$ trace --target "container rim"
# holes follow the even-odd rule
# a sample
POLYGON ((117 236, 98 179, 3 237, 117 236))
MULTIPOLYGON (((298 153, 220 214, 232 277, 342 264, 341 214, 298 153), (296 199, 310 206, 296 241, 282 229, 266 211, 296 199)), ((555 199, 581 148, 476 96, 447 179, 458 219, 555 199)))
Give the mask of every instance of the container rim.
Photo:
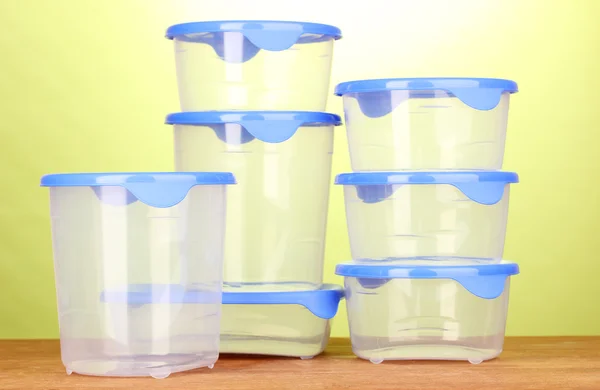
POLYGON ((384 91, 399 90, 446 90, 451 92, 455 89, 498 89, 502 92, 514 93, 518 92, 518 86, 516 82, 508 79, 488 78, 446 77, 435 77, 431 78, 397 78, 375 79, 356 80, 339 83, 335 88, 334 94, 340 96, 351 93, 360 93, 384 91))
POLYGON ((340 116, 335 114, 323 112, 301 111, 260 111, 238 110, 229 110, 227 111, 182 112, 168 114, 165 119, 165 124, 178 125, 176 124, 194 125, 217 124, 235 123, 253 121, 259 121, 263 122, 268 121, 295 121, 307 125, 321 124, 338 126, 342 124, 340 116))
POLYGON ((452 184, 493 182, 500 183, 519 183, 519 178, 518 174, 514 172, 498 171, 481 171, 433 171, 405 172, 401 171, 391 172, 366 172, 346 173, 338 174, 335 179, 335 184, 340 185, 353 185, 357 186, 366 185, 414 184, 452 184))
POLYGON ((206 21, 182 23, 173 25, 168 28, 166 32, 165 37, 169 39, 173 39, 177 36, 207 32, 239 32, 266 31, 271 32, 275 35, 282 32, 295 32, 299 34, 319 34, 329 36, 337 40, 342 37, 341 30, 335 26, 318 23, 293 21, 271 20, 222 20, 220 21, 206 21))
POLYGON ((65 187, 88 186, 92 187, 122 185, 141 183, 170 184, 209 185, 218 185, 237 184, 233 174, 229 172, 112 172, 110 173, 65 173, 44 175, 41 179, 40 186, 45 187, 65 187))
POLYGON ((383 279, 429 279, 484 276, 499 275, 514 275, 519 274, 520 270, 516 263, 505 261, 499 263, 468 265, 417 265, 413 264, 409 265, 396 264, 392 265, 381 265, 374 261, 368 264, 350 263, 337 264, 335 271, 336 275, 348 277, 383 279))

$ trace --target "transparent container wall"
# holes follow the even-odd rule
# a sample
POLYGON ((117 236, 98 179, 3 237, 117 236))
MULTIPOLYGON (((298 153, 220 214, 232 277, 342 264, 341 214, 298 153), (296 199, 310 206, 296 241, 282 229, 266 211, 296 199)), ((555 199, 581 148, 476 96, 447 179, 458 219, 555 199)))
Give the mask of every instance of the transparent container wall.
POLYGON ((238 185, 228 188, 227 219, 224 277, 224 287, 228 290, 257 290, 264 291, 317 289, 322 285, 325 235, 330 183, 333 140, 333 126, 300 127, 289 140, 279 143, 267 143, 253 138, 238 124, 227 124, 212 127, 200 126, 175 126, 176 170, 181 171, 221 171, 234 172, 238 185))
POLYGON ((329 86, 334 39, 318 35, 306 34, 300 37, 299 41, 287 50, 279 51, 262 50, 255 46, 239 32, 222 32, 194 34, 174 38, 175 52, 181 111, 225 110, 237 109, 248 110, 289 110, 324 111, 329 94, 329 86))
POLYGON ((503 198, 497 204, 485 205, 473 201, 452 185, 436 184, 438 185, 414 185, 344 186, 346 214, 352 258, 361 261, 381 260, 420 264, 434 264, 442 261, 448 264, 465 264, 499 262, 502 260, 508 212, 509 186, 505 187, 503 198), (392 192, 377 202, 374 197, 383 190, 392 192))
POLYGON ((356 171, 433 170, 495 170, 501 168, 503 160, 510 94, 504 92, 497 107, 490 110, 478 110, 470 107, 450 93, 443 91, 413 91, 397 90, 393 91, 345 94, 343 98, 345 118, 352 169, 356 171))
POLYGON ((353 351, 359 357, 379 363, 385 360, 420 359, 445 360, 466 360, 476 364, 500 355, 503 346, 509 294, 509 279, 506 280, 505 288, 501 295, 494 299, 484 299, 470 293, 460 284, 450 279, 392 279, 381 285, 382 279, 372 286, 373 279, 360 279, 348 277, 345 280, 348 317, 353 351))
POLYGON ((330 320, 317 317, 304 307, 299 305, 287 305, 227 304, 223 306, 223 314, 221 328, 221 340, 220 349, 222 353, 258 354, 310 358, 322 352, 326 346, 330 335, 330 320))
POLYGON ((139 201, 125 189, 117 186, 95 187, 54 187, 50 189, 52 226, 62 359, 68 373, 115 376, 147 376, 164 377, 173 372, 211 365, 217 360, 221 293, 225 203, 225 187, 217 186, 194 186, 183 201, 171 208, 153 208, 139 201), (198 303, 184 303, 179 293, 200 291, 205 299, 198 303), (147 299, 147 303, 134 303, 127 298, 128 294, 147 299), (107 293, 116 299, 102 299, 107 293))

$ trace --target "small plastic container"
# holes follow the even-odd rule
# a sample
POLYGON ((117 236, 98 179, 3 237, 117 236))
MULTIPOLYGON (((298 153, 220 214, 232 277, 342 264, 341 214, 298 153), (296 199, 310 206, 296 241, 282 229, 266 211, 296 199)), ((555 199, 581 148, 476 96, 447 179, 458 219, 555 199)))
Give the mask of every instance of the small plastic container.
POLYGON ((324 111, 329 93, 329 85, 334 41, 342 37, 340 30, 333 26, 311 23, 280 21, 263 21, 241 20, 185 23, 172 26, 166 31, 166 37, 174 41, 176 65, 181 107, 182 111, 226 110, 291 110, 324 111))
POLYGON ((225 185, 236 182, 230 173, 141 173, 60 174, 43 176, 41 186, 50 187, 50 202, 62 361, 68 373, 104 376, 148 376, 163 378, 175 372, 213 365, 218 357, 219 321, 221 310, 221 295, 226 196, 225 185))
POLYGON ((503 160, 510 94, 518 91, 517 84, 509 80, 477 78, 408 78, 353 81, 341 83, 335 88, 335 94, 343 97, 344 112, 352 167, 352 171, 442 170, 501 170, 503 160))
POLYGON ((335 182, 344 186, 346 214, 352 258, 359 261, 394 261, 419 264, 435 264, 441 261, 451 264, 464 264, 500 262, 503 254, 509 199, 509 184, 518 182, 517 173, 494 171, 457 172, 370 172, 339 174, 335 182))
POLYGON ((228 291, 269 291, 314 290, 322 286, 325 236, 330 184, 334 126, 341 124, 339 116, 331 114, 312 112, 264 112, 228 111, 221 112, 179 113, 168 115, 166 122, 174 125, 175 149, 175 163, 177 171, 232 171, 236 177, 238 184, 228 190, 226 246, 225 253, 224 288, 228 291))
POLYGON ((508 305, 510 276, 520 273, 518 266, 513 263, 464 266, 422 266, 341 264, 336 267, 336 274, 344 275, 348 318, 353 352, 359 357, 378 364, 386 360, 466 360, 474 364, 497 357, 502 352, 508 305))
POLYGON ((323 285, 322 289, 310 291, 276 292, 223 292, 223 313, 221 323, 221 338, 220 349, 222 353, 235 353, 285 356, 309 359, 323 352, 329 340, 331 320, 337 312, 339 303, 343 296, 342 287, 334 285, 323 285))

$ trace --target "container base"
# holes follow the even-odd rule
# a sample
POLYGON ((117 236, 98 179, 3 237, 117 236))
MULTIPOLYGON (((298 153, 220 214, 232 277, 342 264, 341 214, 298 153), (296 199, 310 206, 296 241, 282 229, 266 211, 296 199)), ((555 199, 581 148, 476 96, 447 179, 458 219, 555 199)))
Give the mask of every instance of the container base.
POLYGON ((435 344, 419 344, 402 346, 365 350, 361 350, 353 347, 353 352, 359 357, 363 359, 368 360, 375 364, 379 364, 387 360, 453 360, 468 361, 473 364, 478 364, 484 361, 492 359, 498 356, 503 350, 491 349, 480 349, 457 345, 435 344))
POLYGON ((174 373, 205 367, 212 368, 218 357, 219 356, 203 356, 191 355, 154 355, 132 356, 128 357, 118 356, 107 357, 104 359, 92 359, 72 361, 65 365, 68 374, 75 373, 83 375, 98 376, 129 377, 133 377, 148 376, 159 379, 163 379, 174 373))
POLYGON ((225 354, 252 354, 302 358, 303 360, 311 358, 323 352, 326 341, 323 336, 321 336, 309 339, 305 338, 292 339, 238 336, 221 334, 220 353, 225 354))

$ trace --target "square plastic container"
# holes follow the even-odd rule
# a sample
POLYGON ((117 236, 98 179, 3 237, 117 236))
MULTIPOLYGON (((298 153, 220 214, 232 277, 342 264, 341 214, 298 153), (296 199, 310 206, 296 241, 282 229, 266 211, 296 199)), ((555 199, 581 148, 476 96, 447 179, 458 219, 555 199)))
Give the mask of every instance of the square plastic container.
POLYGON ((339 303, 343 296, 342 287, 334 285, 324 285, 321 289, 310 291, 272 292, 223 292, 223 314, 221 326, 221 339, 220 348, 222 353, 233 353, 271 355, 297 357, 308 359, 320 354, 325 348, 329 339, 331 320, 337 312, 339 303))
POLYGON ((234 177, 229 173, 101 173, 97 174, 63 174, 43 176, 41 186, 50 187, 50 205, 62 360, 68 373, 107 376, 148 376, 163 378, 175 372, 213 365, 218 357, 219 321, 221 310, 222 270, 226 196, 225 185, 235 183, 234 177), (203 300, 189 299, 201 295, 203 300))
POLYGON ((350 246, 353 259, 361 261, 397 261, 405 263, 425 264, 443 261, 447 264, 464 264, 498 262, 502 260, 508 212, 509 184, 519 182, 516 173, 493 171, 459 172, 370 172, 342 174, 337 176, 336 183, 343 185, 350 246))
POLYGON ((497 357, 502 352, 508 305, 510 276, 520 273, 518 266, 514 262, 471 266, 420 266, 341 264, 336 267, 336 274, 345 276, 345 284, 348 318, 353 352, 359 357, 377 364, 387 360, 466 360, 474 364, 497 357))
POLYGON ((311 112, 263 112, 228 111, 224 112, 181 113, 168 115, 166 122, 174 125, 175 149, 175 163, 177 171, 232 171, 239 184, 228 190, 226 243, 224 273, 224 287, 227 291, 240 290, 272 291, 309 290, 319 289, 322 284, 325 236, 330 184, 334 126, 341 124, 339 115, 311 112))
POLYGON ((172 26, 167 31, 166 36, 174 41, 178 84, 182 111, 228 110, 291 110, 324 111, 329 93, 329 85, 334 41, 342 37, 340 30, 333 26, 311 23, 276 21, 258 21, 244 20, 185 23, 172 26))
POLYGON ((501 170, 503 160, 510 94, 518 91, 517 84, 509 80, 473 78, 413 78, 352 81, 339 84, 335 90, 336 95, 343 96, 343 101, 352 169, 356 171, 439 170, 501 170))

